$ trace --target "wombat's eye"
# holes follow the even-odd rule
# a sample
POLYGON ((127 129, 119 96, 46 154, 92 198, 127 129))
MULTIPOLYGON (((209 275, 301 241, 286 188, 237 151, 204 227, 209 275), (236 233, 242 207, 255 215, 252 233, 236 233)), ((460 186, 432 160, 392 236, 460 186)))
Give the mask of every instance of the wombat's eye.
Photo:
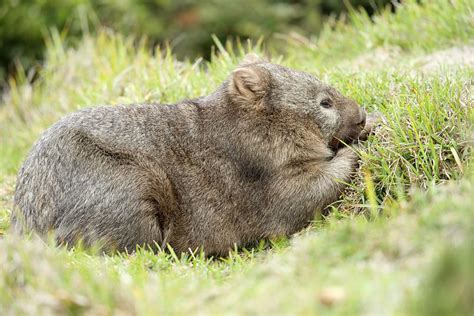
POLYGON ((321 106, 325 108, 330 108, 332 105, 332 103, 330 99, 324 99, 320 102, 320 106, 321 106))

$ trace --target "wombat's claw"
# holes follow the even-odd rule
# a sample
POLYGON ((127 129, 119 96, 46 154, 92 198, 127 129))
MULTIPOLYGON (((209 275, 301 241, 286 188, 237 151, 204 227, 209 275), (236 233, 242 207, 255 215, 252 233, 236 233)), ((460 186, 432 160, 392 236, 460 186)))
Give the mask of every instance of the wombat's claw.
POLYGON ((386 123, 386 120, 384 116, 379 112, 372 112, 374 113, 370 113, 367 117, 365 126, 359 136, 358 141, 363 141, 367 140, 369 135, 372 134, 373 131, 376 126, 386 123))
MULTIPOLYGON (((376 111, 369 114, 367 118, 367 122, 371 122, 375 124, 374 125, 380 124, 384 124, 386 123, 386 119, 381 112, 376 111)), ((367 123, 366 124, 367 126, 367 123)))

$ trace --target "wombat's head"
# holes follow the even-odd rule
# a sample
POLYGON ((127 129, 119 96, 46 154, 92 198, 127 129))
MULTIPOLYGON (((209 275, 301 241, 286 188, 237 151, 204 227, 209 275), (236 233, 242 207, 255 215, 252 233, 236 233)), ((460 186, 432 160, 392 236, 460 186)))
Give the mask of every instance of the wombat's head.
POLYGON ((334 88, 324 83, 307 73, 294 70, 259 59, 248 60, 234 71, 231 76, 228 90, 232 99, 241 106, 253 108, 258 111, 286 117, 291 121, 296 121, 307 126, 311 125, 318 130, 320 135, 329 146, 335 149, 343 142, 349 143, 358 138, 365 125, 366 119, 365 111, 354 101, 344 96, 334 88))

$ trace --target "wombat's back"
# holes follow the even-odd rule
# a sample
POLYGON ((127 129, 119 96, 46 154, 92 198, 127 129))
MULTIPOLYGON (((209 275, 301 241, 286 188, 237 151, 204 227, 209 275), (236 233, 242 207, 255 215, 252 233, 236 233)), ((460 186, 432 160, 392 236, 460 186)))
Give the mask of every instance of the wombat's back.
POLYGON ((104 244, 105 248, 134 249, 136 245, 162 243, 162 230, 160 226, 160 209, 157 203, 156 192, 151 191, 152 182, 161 180, 159 170, 149 170, 143 166, 150 165, 146 160, 147 152, 152 150, 147 135, 141 126, 146 126, 144 122, 148 117, 147 108, 120 107, 100 108, 77 112, 66 117, 47 130, 33 146, 18 175, 14 201, 15 205, 12 220, 12 226, 16 231, 34 230, 43 236, 52 230, 59 242, 72 244, 80 239, 87 244, 97 242, 104 244))
POLYGON ((40 139, 34 144, 23 164, 18 174, 14 199, 14 210, 12 216, 12 225, 14 229, 20 232, 34 230, 42 234, 46 233, 54 220, 54 212, 52 208, 54 204, 54 196, 58 197, 58 185, 53 185, 58 179, 57 172, 61 165, 60 161, 64 161, 68 158, 59 152, 65 144, 64 140, 60 136, 63 123, 62 121, 54 125, 41 135, 40 139))

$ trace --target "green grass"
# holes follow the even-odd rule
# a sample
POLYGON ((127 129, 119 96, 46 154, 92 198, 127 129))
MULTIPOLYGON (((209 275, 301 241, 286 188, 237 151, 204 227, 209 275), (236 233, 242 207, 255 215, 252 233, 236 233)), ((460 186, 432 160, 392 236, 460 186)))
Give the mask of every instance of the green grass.
POLYGON ((134 46, 134 40, 104 31, 93 38, 86 37, 77 48, 65 48, 59 37, 53 36, 48 43, 47 60, 37 80, 30 84, 29 75, 20 75, 10 82, 11 89, 4 95, 0 110, 0 311, 17 314, 83 314, 325 314, 421 315, 446 314, 460 315, 473 313, 474 289, 473 247, 474 227, 474 181, 472 159, 474 109, 472 100, 474 68, 470 65, 427 67, 431 53, 454 46, 474 45, 474 7, 470 1, 437 1, 423 7, 409 0, 393 15, 383 11, 372 23, 365 14, 352 12, 348 23, 337 22, 335 28, 325 30, 319 39, 297 42, 290 40, 283 55, 273 55, 272 60, 313 73, 333 85, 371 111, 376 110, 385 115, 386 123, 360 148, 361 166, 358 176, 328 217, 315 220, 313 225, 293 238, 261 242, 257 248, 232 252, 227 258, 209 259, 199 254, 178 258, 172 252, 155 254, 145 250, 129 255, 103 256, 84 249, 67 250, 33 239, 19 239, 8 233, 14 177, 29 148, 42 131, 64 114, 86 106, 141 102, 169 103, 209 93, 224 79, 247 51, 262 52, 262 44, 232 47, 217 43, 219 53, 210 62, 176 61, 169 50, 157 49, 153 55, 143 43, 134 46), (380 51, 397 52, 381 62, 374 57, 380 51))

